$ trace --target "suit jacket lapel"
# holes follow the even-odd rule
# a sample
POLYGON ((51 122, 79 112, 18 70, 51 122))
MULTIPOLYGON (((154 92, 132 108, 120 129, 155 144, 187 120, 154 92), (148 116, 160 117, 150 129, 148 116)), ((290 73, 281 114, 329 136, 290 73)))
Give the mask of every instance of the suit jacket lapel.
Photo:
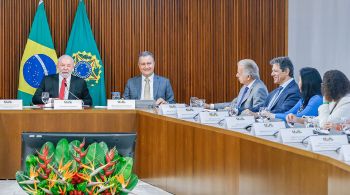
POLYGON ((159 77, 155 74, 154 73, 153 84, 153 99, 157 99, 156 96, 157 98, 157 94, 159 86, 159 77))
POLYGON ((137 99, 141 99, 142 84, 142 76, 139 76, 136 80, 137 94, 137 99))
MULTIPOLYGON (((274 102, 274 103, 275 104, 271 105, 271 109, 275 107, 273 106, 276 106, 277 102, 281 99, 286 97, 282 97, 286 94, 282 93, 284 92, 290 88, 293 84, 295 81, 294 80, 290 82, 280 93, 280 94, 274 102)), ((277 90, 276 93, 278 92, 277 90)))
POLYGON ((53 87, 53 92, 52 97, 57 98, 59 97, 59 74, 56 74, 54 77, 54 82, 52 83, 53 87))
POLYGON ((75 81, 74 83, 75 77, 72 75, 70 80, 69 89, 66 89, 69 94, 68 95, 68 99, 76 99, 76 98, 72 96, 70 92, 75 93, 73 92, 75 88, 75 81))

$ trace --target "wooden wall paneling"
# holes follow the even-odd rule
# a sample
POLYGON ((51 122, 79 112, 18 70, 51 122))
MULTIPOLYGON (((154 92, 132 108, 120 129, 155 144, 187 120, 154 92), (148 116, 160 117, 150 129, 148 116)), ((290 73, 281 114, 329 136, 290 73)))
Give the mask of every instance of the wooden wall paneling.
MULTIPOLYGON (((139 74, 137 63, 137 56, 141 50, 149 50, 154 52, 156 59, 156 73, 170 78, 178 102, 189 102, 190 96, 197 96, 205 99, 209 102, 231 101, 238 93, 241 86, 235 77, 236 71, 236 63, 243 58, 253 58, 260 66, 261 77, 270 90, 275 87, 270 76, 271 68, 268 61, 275 56, 286 55, 287 51, 287 0, 249 0, 245 1, 235 0, 134 0, 127 1, 118 0, 85 0, 87 10, 93 33, 105 67, 105 85, 108 98, 111 91, 123 91, 127 80, 131 77, 139 74)), ((37 8, 38 0, 0 0, 1 12, 0 17, 0 98, 15 98, 17 93, 20 62, 28 36, 32 21, 37 8)), ((55 48, 59 56, 64 54, 79 0, 44 0, 45 6, 55 48)))

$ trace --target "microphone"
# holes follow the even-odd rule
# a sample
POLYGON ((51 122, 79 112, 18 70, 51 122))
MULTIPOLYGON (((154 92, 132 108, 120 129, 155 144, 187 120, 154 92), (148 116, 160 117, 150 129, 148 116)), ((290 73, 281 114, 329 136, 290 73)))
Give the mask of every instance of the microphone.
MULTIPOLYGON (((75 98, 77 99, 75 100, 81 100, 80 98, 79 98, 73 93, 69 90, 68 90, 67 86, 67 82, 64 83, 65 87, 65 91, 69 92, 69 94, 70 94, 75 98)), ((84 107, 84 101, 82 100, 82 103, 84 107)))

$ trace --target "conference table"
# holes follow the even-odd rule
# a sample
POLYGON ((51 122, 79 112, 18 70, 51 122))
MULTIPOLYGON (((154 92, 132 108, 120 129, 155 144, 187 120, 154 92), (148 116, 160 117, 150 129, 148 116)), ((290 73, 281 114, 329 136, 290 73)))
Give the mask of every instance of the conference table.
POLYGON ((271 138, 257 137, 238 130, 229 130, 216 125, 205 125, 194 121, 178 119, 174 117, 160 115, 151 110, 117 110, 89 109, 72 111, 29 109, 18 111, 0 111, 0 179, 14 179, 16 171, 20 169, 21 157, 21 133, 26 131, 39 132, 137 132, 137 137, 134 169, 139 178, 146 182, 175 194, 238 194, 242 195, 257 194, 277 195, 286 194, 313 194, 317 195, 332 194, 350 194, 347 184, 350 184, 350 165, 340 161, 330 155, 315 153, 300 147, 280 143, 271 138))

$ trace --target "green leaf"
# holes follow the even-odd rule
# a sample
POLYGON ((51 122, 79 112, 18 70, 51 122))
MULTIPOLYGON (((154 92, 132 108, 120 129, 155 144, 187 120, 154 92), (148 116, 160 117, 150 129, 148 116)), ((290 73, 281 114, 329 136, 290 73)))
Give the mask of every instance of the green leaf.
POLYGON ((85 192, 87 187, 87 182, 82 182, 84 183, 81 183, 77 185, 77 189, 78 191, 82 191, 85 192))
MULTIPOLYGON (((133 173, 130 177, 129 183, 128 184, 125 188, 129 190, 130 191, 134 189, 138 182, 138 177, 134 174, 133 173)), ((118 193, 121 195, 126 195, 129 193, 123 192, 118 193)))
POLYGON ((25 163, 26 165, 26 171, 29 172, 30 172, 30 168, 32 167, 36 167, 38 163, 38 157, 32 154, 31 154, 27 156, 26 159, 25 163))
POLYGON ((103 152, 103 150, 100 146, 100 145, 95 142, 93 144, 89 145, 87 154, 85 158, 85 164, 90 165, 90 162, 92 162, 94 166, 94 168, 99 167, 100 167, 100 163, 103 164, 105 164, 105 156, 103 152))
POLYGON ((70 183, 66 183, 68 184, 65 186, 67 186, 66 190, 67 192, 75 190, 74 189, 74 185, 70 183))
POLYGON ((119 164, 118 162, 117 167, 115 173, 116 174, 120 175, 121 174, 123 175, 125 180, 128 180, 130 178, 132 171, 133 163, 133 159, 130 157, 120 157, 119 160, 119 164))
POLYGON ((48 188, 48 181, 47 180, 43 180, 39 182, 38 187, 44 188, 48 188))
POLYGON ((104 153, 105 156, 108 151, 108 147, 106 143, 104 142, 100 142, 99 144, 104 153))
POLYGON ((130 192, 133 188, 134 190, 134 188, 137 184, 138 183, 138 179, 137 175, 133 174, 131 174, 129 182, 127 186, 126 185, 126 189, 130 190, 130 192))
POLYGON ((69 154, 69 145, 67 139, 63 138, 57 144, 56 148, 55 155, 54 155, 56 163, 60 163, 61 160, 63 160, 63 165, 67 163, 68 161, 72 160, 72 158, 69 154))
MULTIPOLYGON (((79 146, 81 142, 79 140, 75 140, 69 143, 69 152, 71 156, 74 156, 80 158, 79 154, 74 149, 74 145, 75 147, 79 147, 79 146)), ((73 158, 73 162, 71 166, 72 170, 77 170, 78 164, 73 158)))
POLYGON ((17 171, 16 174, 16 180, 20 187, 24 190, 26 190, 23 188, 29 185, 24 184, 20 184, 18 183, 29 179, 29 177, 25 172, 21 171, 17 171))

